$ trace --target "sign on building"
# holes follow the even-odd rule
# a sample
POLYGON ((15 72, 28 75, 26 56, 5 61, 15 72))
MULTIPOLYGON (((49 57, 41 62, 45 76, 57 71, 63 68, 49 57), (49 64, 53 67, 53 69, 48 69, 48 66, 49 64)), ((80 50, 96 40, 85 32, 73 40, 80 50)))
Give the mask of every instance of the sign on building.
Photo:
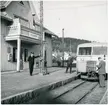
POLYGON ((8 26, 8 35, 20 35, 20 31, 21 27, 20 29, 20 23, 16 24, 14 24, 10 26, 8 26))
POLYGON ((40 39, 40 35, 29 32, 29 35, 31 38, 40 39))

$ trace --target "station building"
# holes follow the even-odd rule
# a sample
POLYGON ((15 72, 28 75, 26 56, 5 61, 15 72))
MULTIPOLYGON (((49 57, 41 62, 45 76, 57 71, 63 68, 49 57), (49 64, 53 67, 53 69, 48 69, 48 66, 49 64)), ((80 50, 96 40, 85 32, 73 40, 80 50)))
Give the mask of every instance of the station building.
MULTIPOLYGON (((0 5, 1 13, 1 36, 0 34, 1 42, 1 50, 0 54, 1 62, 0 68, 1 66, 1 71, 17 70, 18 71, 28 69, 28 64, 27 60, 29 55, 30 55, 30 52, 34 52, 34 55, 38 55, 40 53, 41 49, 41 38, 40 29, 40 25, 37 21, 35 15, 34 9, 33 8, 32 1, 1 1, 1 7, 0 5)), ((45 57, 47 61, 47 66, 50 67, 52 66, 52 43, 51 39, 53 35, 54 36, 56 37, 56 35, 44 27, 44 33, 43 31, 44 37, 44 39, 47 44, 45 48, 45 57)), ((37 63, 39 62, 39 59, 36 59, 35 63, 35 67, 37 67, 36 64, 37 63)))

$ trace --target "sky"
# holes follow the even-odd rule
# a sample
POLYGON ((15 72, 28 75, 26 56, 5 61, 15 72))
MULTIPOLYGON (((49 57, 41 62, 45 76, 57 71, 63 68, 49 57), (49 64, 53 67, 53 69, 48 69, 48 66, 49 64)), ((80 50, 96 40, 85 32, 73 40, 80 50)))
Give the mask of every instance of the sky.
MULTIPOLYGON (((82 39, 94 41, 103 42, 108 42, 108 0, 77 0, 65 1, 59 0, 61 1, 44 1, 43 3, 44 13, 43 11, 44 26, 49 29, 49 30, 53 32, 60 37, 62 37, 62 30, 64 27, 64 37, 68 37, 82 39)), ((39 18, 39 1, 35 1, 34 5, 38 16, 39 18)))

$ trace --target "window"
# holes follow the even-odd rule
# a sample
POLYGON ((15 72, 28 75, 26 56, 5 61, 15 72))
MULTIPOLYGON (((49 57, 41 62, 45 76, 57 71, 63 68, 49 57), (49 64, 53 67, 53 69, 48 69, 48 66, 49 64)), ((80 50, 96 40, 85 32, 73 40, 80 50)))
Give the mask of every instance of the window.
POLYGON ((17 62, 17 48, 15 46, 13 49, 13 62, 17 62))
POLYGON ((47 54, 45 49, 45 57, 44 58, 46 62, 47 59, 47 54))
MULTIPOLYGON (((28 50, 26 49, 23 50, 23 48, 21 48, 20 56, 20 60, 21 58, 23 61, 23 56, 24 58, 25 63, 26 62, 28 57, 28 50), (22 55, 24 54, 24 56, 22 55)), ((15 46, 13 49, 13 62, 17 62, 17 48, 15 46)))
POLYGON ((80 48, 79 49, 79 55, 91 55, 91 47, 82 47, 80 48))
POLYGON ((100 47, 93 47, 93 55, 107 55, 107 47, 102 47, 104 46, 100 47))
POLYGON ((24 49, 24 60, 26 63, 28 56, 28 49, 24 49))

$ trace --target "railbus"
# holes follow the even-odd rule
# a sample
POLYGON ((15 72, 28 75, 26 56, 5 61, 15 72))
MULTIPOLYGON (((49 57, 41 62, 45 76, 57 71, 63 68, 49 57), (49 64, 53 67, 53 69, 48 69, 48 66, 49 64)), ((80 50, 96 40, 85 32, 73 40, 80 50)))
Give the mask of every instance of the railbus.
POLYGON ((101 57, 106 63, 106 74, 108 74, 108 43, 86 43, 78 45, 77 50, 77 61, 76 65, 77 69, 77 72, 80 72, 82 77, 82 75, 84 75, 88 78, 91 77, 95 78, 97 73, 97 69, 96 65, 100 62, 98 62, 98 57, 101 57))

